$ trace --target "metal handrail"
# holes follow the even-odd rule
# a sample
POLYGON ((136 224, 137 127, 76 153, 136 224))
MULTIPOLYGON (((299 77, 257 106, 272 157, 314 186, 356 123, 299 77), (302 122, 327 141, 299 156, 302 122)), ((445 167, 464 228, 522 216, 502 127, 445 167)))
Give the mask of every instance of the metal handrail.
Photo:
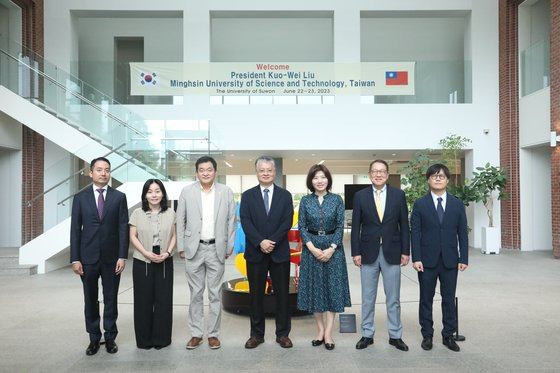
MULTIPOLYGON (((86 189, 92 185, 92 183, 89 183, 89 184, 78 190, 77 192, 70 195, 65 198, 57 203, 57 205, 64 205, 64 202, 72 198, 77 194, 86 189)), ((110 171, 112 172, 118 169, 130 161, 128 160, 126 160, 126 161, 119 165, 110 171)))
MULTIPOLYGON (((27 207, 31 207, 34 201, 55 189, 77 175, 82 173, 88 169, 89 167, 87 166, 74 173, 69 176, 48 189, 39 194, 26 202, 27 207)), ((126 145, 126 143, 123 143, 118 147, 112 150, 108 153, 102 156, 105 157, 105 158, 119 149, 126 145)), ((129 160, 126 160, 123 164, 129 162, 129 160)), ((121 164, 117 168, 123 165, 121 164)))
POLYGON ((109 117, 138 135, 142 136, 147 138, 147 136, 133 127, 129 126, 126 122, 112 114, 106 111, 98 105, 80 94, 74 91, 67 88, 62 84, 55 79, 46 74, 38 69, 29 65, 20 59, 13 56, 1 48, 0 47, 0 52, 20 64, 25 66, 31 70, 35 72, 44 78, 63 90, 63 91, 68 92, 75 97, 97 110, 104 115, 109 117))
MULTIPOLYGON (((108 112, 98 105, 77 92, 69 89, 58 81, 37 68, 30 65, 0 47, 0 52, 17 63, 26 67, 30 70, 36 73, 56 86, 64 91, 69 93, 98 111, 102 114, 114 120, 140 137, 131 140, 141 141, 150 140, 146 134, 129 125, 124 121, 113 114, 108 112)), ((27 207, 31 207, 35 201, 77 175, 87 170, 87 166, 74 173, 26 202, 27 207)), ((168 138, 162 139, 163 141, 178 140, 200 140, 208 142, 208 152, 210 153, 210 143, 209 135, 210 131, 208 129, 208 137, 187 139, 181 138, 168 138)), ((106 153, 105 157, 117 151, 126 145, 126 142, 106 153)), ((172 153, 181 158, 186 158, 183 154, 173 149, 167 149, 172 153)), ((125 162, 113 169, 113 171, 121 167, 132 160, 124 156, 125 162)), ((57 203, 59 205, 76 195, 76 192, 57 203)), ((86 188, 81 188, 78 192, 86 188)), ((112 99, 116 104, 118 102, 112 99)), ((43 60, 45 59, 40 56, 43 60)), ((37 54, 31 51, 32 53, 37 54)))

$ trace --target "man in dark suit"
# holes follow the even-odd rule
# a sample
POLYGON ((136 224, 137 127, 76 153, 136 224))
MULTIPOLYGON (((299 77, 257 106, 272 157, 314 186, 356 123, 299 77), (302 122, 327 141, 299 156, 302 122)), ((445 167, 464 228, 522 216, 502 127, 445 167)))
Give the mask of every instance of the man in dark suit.
POLYGON ((374 315, 379 276, 380 272, 383 277, 383 284, 385 293, 388 325, 389 343, 401 351, 408 351, 408 347, 402 339, 402 329, 400 301, 401 267, 408 265, 410 250, 410 235, 408 221, 408 212, 404 192, 387 184, 389 175, 387 162, 383 160, 375 160, 370 164, 369 175, 373 188, 365 188, 355 194, 353 204, 351 240, 351 248, 354 264, 360 268, 362 295, 362 336, 356 345, 356 349, 363 349, 372 344, 375 331, 374 315))
POLYGON ((103 319, 104 337, 106 345, 106 350, 110 353, 116 353, 118 349, 115 340, 118 332, 116 323, 117 317, 117 296, 121 274, 125 267, 125 261, 128 255, 129 236, 128 221, 128 210, 126 196, 122 193, 108 186, 111 174, 110 163, 107 159, 101 157, 95 159, 91 162, 89 175, 93 182, 92 186, 87 188, 75 195, 72 206, 70 252, 70 259, 73 271, 81 277, 84 292, 86 329, 90 337, 90 343, 86 350, 86 355, 94 355, 98 351, 101 337, 99 305, 98 300, 98 285, 100 276, 102 281, 104 306, 103 319))
POLYGON ((244 256, 246 260, 248 281, 250 290, 250 317, 251 327, 250 336, 244 347, 251 349, 264 342, 265 325, 264 308, 264 295, 268 271, 270 273, 276 304, 276 341, 282 348, 289 348, 293 346, 289 336, 291 328, 289 308, 290 252, 287 234, 291 228, 293 220, 293 204, 291 194, 286 190, 274 184, 276 172, 274 159, 262 155, 255 162, 257 177, 260 184, 243 193, 240 206, 240 214, 241 224, 246 237, 246 247, 244 256))
POLYGON ((412 235, 412 254, 413 266, 418 272, 420 291, 419 320, 423 339, 421 346, 424 350, 432 349, 433 328, 432 305, 437 281, 439 277, 442 302, 443 330, 442 329, 443 344, 453 351, 461 350, 452 337, 457 328, 455 300, 458 270, 463 271, 468 267, 468 242, 467 219, 463 202, 445 191, 450 177, 449 169, 444 164, 434 164, 427 169, 426 176, 430 191, 427 195, 416 200, 414 204, 411 217, 412 235))

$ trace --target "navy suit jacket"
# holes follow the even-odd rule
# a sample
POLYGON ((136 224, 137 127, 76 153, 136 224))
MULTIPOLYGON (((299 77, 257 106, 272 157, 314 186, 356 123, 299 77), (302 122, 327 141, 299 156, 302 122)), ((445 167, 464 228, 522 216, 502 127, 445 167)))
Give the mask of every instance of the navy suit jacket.
POLYGON ((261 192, 260 185, 243 192, 240 204, 240 218, 242 227, 246 237, 246 246, 244 256, 247 262, 257 263, 261 261, 264 255, 271 255, 271 259, 276 263, 286 262, 290 260, 290 249, 288 239, 288 233, 292 226, 293 220, 293 204, 290 192, 274 184, 274 188, 268 216, 266 212, 263 199, 261 192), (269 254, 264 254, 260 249, 260 244, 265 238, 276 242, 274 250, 269 254))
POLYGON ((372 187, 365 188, 357 192, 354 197, 353 206, 351 240, 351 250, 352 256, 362 256, 362 264, 371 264, 375 262, 379 254, 380 246, 382 246, 384 257, 387 262, 394 265, 401 263, 401 255, 410 255, 410 235, 408 219, 408 211, 404 191, 387 185, 385 207, 382 221, 380 221, 374 201, 372 187), (382 237, 382 245, 380 243, 382 237))
POLYGON ((459 262, 468 265, 468 241, 467 220, 464 205, 462 201, 448 193, 443 221, 440 225, 434 202, 430 192, 427 195, 416 200, 414 204, 411 218, 412 236, 412 258, 413 262, 421 261, 424 267, 435 268, 441 255, 444 265, 448 269, 456 268, 459 262))
POLYGON ((115 263, 119 259, 126 259, 128 255, 129 242, 128 211, 126 195, 110 187, 107 189, 103 214, 100 220, 98 213, 94 189, 90 186, 74 196, 72 208, 70 248, 70 262, 79 261, 83 264, 95 264, 100 260, 104 263, 115 263))

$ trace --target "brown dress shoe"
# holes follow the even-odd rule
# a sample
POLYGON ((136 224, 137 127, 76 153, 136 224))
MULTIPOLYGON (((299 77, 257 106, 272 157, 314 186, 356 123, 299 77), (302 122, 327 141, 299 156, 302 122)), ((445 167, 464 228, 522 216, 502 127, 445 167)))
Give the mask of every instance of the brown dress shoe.
POLYGON ((264 343, 264 338, 261 337, 251 336, 247 341, 245 344, 245 348, 250 349, 256 348, 258 345, 264 343))
POLYGON ((276 337, 276 342, 283 348, 289 348, 293 347, 293 345, 289 337, 287 336, 276 337))
POLYGON ((192 337, 189 341, 186 346, 186 350, 187 349, 191 350, 196 348, 202 344, 202 338, 196 337, 192 337))
POLYGON ((216 337, 209 337, 208 340, 209 347, 212 349, 219 349, 221 346, 221 344, 218 338, 216 337))

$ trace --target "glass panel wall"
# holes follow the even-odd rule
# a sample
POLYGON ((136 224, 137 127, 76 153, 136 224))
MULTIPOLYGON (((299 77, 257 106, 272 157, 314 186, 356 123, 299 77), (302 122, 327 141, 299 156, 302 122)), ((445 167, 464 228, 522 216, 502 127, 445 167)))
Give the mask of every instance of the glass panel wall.
POLYGON ((471 103, 472 82, 470 54, 470 11, 363 11, 361 15, 361 62, 392 62, 415 61, 415 94, 403 96, 370 96, 362 98, 362 103, 389 104, 426 103, 471 103))

